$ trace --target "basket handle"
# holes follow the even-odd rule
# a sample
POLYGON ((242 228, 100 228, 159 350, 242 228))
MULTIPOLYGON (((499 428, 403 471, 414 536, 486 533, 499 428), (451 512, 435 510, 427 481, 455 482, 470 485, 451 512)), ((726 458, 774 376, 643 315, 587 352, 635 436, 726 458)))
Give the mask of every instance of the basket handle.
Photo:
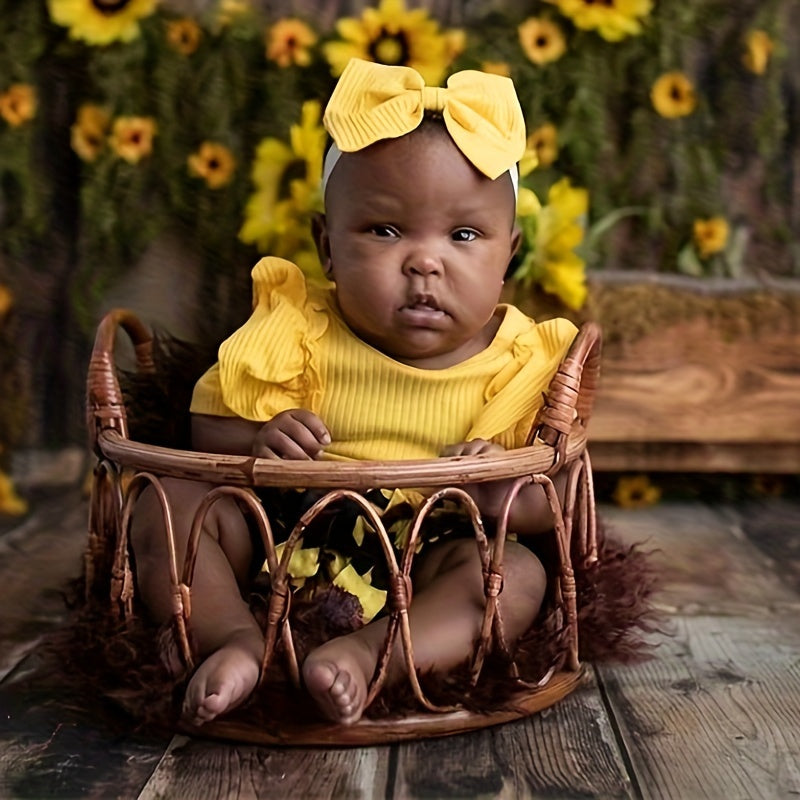
POLYGON ((151 332, 131 310, 118 308, 110 311, 104 316, 98 326, 87 373, 86 415, 91 449, 99 455, 96 438, 101 431, 110 429, 118 431, 122 437, 128 438, 127 417, 114 359, 114 348, 117 330, 122 327, 134 345, 137 372, 150 373, 155 371, 153 359, 153 338, 151 332))
POLYGON ((526 444, 531 445, 537 438, 554 448, 557 456, 556 464, 562 462, 567 438, 576 419, 585 427, 591 415, 599 379, 602 336, 601 327, 595 322, 585 322, 581 326, 544 395, 544 403, 538 414, 526 444))

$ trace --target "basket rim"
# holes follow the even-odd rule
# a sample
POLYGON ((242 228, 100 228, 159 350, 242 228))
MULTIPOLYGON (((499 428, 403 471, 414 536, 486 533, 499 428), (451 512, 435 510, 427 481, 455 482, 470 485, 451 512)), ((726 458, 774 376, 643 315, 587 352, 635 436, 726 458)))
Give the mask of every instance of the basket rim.
MULTIPOLYGON (((156 473, 162 476, 203 480, 219 484, 264 487, 347 488, 351 489, 440 487, 445 484, 460 485, 553 472, 560 468, 554 448, 542 442, 500 453, 397 461, 292 461, 184 450, 137 442, 112 429, 105 429, 98 434, 97 442, 100 455, 122 467, 156 473)), ((567 440, 562 462, 569 463, 585 451, 587 443, 586 428, 576 419, 567 440)))

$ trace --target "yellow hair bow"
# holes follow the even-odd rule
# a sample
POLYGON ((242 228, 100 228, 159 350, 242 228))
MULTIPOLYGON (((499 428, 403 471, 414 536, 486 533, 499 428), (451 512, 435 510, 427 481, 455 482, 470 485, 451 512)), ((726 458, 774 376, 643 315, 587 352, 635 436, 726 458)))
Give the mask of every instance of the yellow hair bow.
POLYGON ((526 138, 525 120, 512 81, 506 77, 470 70, 456 73, 448 79, 446 88, 426 86, 421 75, 410 67, 382 65, 359 59, 350 59, 331 96, 324 115, 324 125, 341 152, 358 151, 379 140, 403 136, 417 128, 427 110, 441 113, 446 127, 456 146, 479 171, 494 180, 517 163, 525 152, 526 138))

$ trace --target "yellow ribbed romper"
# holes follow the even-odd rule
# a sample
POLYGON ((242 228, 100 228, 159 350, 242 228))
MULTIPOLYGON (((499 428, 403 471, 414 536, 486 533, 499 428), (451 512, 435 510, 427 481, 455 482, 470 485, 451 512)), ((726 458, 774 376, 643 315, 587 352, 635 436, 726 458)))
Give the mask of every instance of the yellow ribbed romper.
POLYGON ((498 305, 497 314, 503 317, 493 341, 484 351, 459 364, 440 370, 421 369, 397 362, 354 336, 341 318, 332 288, 309 285, 298 267, 284 259, 263 258, 253 269, 254 309, 250 319, 219 347, 219 361, 201 377, 194 390, 191 412, 266 421, 283 410, 303 407, 317 414, 327 426, 333 438, 323 457, 333 459, 393 460, 437 457, 445 445, 478 438, 495 441, 508 449, 523 446, 546 389, 576 333, 575 325, 563 318, 536 323, 511 305, 498 305))

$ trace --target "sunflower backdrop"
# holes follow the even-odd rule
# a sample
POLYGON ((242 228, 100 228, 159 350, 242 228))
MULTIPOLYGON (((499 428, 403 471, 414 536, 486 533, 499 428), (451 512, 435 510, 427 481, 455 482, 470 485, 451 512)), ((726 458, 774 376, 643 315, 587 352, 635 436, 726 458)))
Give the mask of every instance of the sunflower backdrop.
MULTIPOLYGON (((324 142, 319 113, 348 57, 415 66, 430 83, 440 83, 455 69, 477 68, 509 75, 515 80, 530 130, 518 210, 525 241, 514 268, 519 285, 574 310, 586 302, 586 269, 687 273, 694 276, 797 275, 800 270, 800 70, 798 40, 800 10, 793 0, 609 0, 508 0, 503 5, 471 3, 459 19, 437 17, 436 6, 385 0, 371 6, 319 1, 319 14, 293 14, 291 5, 227 0, 192 4, 138 0, 0 0, 0 285, 9 287, 23 334, 47 317, 58 352, 34 355, 36 335, 19 336, 23 375, 37 395, 56 390, 80 403, 86 347, 104 294, 161 234, 176 233, 196 247, 203 274, 197 326, 203 335, 219 337, 239 322, 249 303, 249 270, 260 252, 293 257, 311 276, 319 274, 307 223, 320 202, 318 184, 324 142)), ((58 420, 41 425, 33 438, 53 444, 74 435, 69 407, 58 420)))

